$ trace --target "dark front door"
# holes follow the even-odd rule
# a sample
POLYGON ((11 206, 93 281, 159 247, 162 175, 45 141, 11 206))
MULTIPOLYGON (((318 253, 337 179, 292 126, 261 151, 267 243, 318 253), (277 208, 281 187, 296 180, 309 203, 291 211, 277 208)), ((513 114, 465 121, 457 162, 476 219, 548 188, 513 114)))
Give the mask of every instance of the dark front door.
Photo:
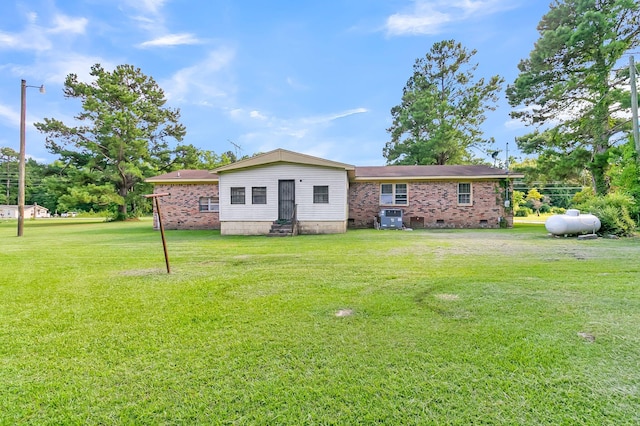
POLYGON ((293 216, 295 204, 295 180, 279 180, 279 205, 278 220, 290 220, 293 216))

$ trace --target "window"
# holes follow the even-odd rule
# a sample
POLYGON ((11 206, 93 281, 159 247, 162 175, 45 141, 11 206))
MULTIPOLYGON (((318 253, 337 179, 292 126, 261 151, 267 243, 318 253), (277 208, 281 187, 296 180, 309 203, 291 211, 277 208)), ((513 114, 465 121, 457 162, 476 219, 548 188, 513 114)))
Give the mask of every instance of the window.
POLYGON ((408 205, 408 192, 406 183, 399 183, 397 184, 381 184, 380 205, 408 205))
POLYGON ((461 205, 470 205, 472 204, 471 195, 471 183, 459 183, 458 186, 458 204, 461 205))
POLYGON ((200 197, 199 202, 199 212, 219 212, 219 197, 200 197))
POLYGON ((407 189, 407 184, 396 184, 395 187, 395 204, 405 205, 408 204, 407 189))
POLYGON ((329 203, 329 187, 327 186, 314 186, 313 189, 313 202, 314 204, 325 203, 329 203))
POLYGON ((245 204, 245 188, 243 187, 231 187, 231 204, 245 204))
POLYGON ((252 204, 267 204, 267 188, 265 187, 252 187, 252 204))

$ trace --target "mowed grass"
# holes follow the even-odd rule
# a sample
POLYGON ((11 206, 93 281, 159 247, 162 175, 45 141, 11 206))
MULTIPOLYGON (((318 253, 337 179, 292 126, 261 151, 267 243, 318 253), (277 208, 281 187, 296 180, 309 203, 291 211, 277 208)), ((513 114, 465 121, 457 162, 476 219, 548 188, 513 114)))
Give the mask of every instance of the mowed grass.
POLYGON ((522 424, 611 425, 640 424, 640 241, 636 239, 578 241, 574 238, 548 238, 542 224, 519 224, 508 230, 417 230, 412 232, 360 230, 341 235, 298 236, 293 238, 225 237, 214 231, 166 231, 172 274, 166 274, 160 235, 149 222, 109 223, 59 219, 28 221, 22 238, 15 237, 16 222, 0 222, 0 424, 391 424, 522 424), (353 315, 336 316, 337 311, 350 309, 353 315))

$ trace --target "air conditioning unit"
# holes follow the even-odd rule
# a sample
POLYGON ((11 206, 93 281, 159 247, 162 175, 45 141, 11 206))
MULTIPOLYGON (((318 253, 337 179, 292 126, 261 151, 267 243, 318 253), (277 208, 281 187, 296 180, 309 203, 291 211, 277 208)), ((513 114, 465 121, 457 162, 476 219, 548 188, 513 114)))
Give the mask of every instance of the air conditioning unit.
POLYGON ((379 214, 380 220, 380 229, 403 229, 403 209, 382 209, 379 214))

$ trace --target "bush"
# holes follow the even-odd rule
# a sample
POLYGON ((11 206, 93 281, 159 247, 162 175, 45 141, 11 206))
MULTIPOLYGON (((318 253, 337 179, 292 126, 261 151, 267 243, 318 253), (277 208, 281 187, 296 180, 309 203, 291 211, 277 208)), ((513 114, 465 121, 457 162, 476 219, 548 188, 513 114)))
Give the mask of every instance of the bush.
POLYGON ((550 212, 553 214, 564 214, 566 213, 566 209, 561 207, 551 207, 551 208, 550 212))
POLYGON ((533 213, 533 210, 527 207, 522 206, 518 208, 519 209, 515 212, 515 216, 518 217, 526 217, 533 213))
POLYGON ((625 209, 622 210, 616 206, 610 205, 608 206, 598 207, 592 213, 600 219, 601 223, 600 234, 611 234, 621 236, 632 236, 634 233, 636 225, 629 215, 628 211, 625 209))
POLYGON ((572 202, 575 205, 580 205, 586 203, 590 200, 595 197, 595 193, 591 187, 584 187, 583 190, 573 195, 572 202))
POLYGON ((551 211, 551 206, 547 204, 542 204, 539 209, 539 212, 543 214, 550 213, 551 211))
POLYGON ((631 217, 629 213, 629 209, 634 203, 632 198, 622 194, 611 193, 605 196, 596 196, 586 199, 584 203, 575 207, 584 212, 588 212, 599 218, 601 222, 600 234, 611 234, 621 236, 632 236, 636 228, 636 224, 631 217))

